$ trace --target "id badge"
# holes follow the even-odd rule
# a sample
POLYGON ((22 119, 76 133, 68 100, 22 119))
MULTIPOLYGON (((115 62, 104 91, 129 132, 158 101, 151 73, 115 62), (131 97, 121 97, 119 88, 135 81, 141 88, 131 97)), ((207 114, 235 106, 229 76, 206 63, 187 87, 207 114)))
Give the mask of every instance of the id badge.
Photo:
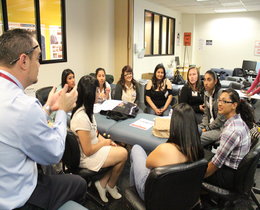
POLYGON ((198 92, 196 91, 192 91, 192 96, 198 96, 198 92))
POLYGON ((164 96, 165 96, 166 99, 168 96, 168 91, 166 91, 164 96))

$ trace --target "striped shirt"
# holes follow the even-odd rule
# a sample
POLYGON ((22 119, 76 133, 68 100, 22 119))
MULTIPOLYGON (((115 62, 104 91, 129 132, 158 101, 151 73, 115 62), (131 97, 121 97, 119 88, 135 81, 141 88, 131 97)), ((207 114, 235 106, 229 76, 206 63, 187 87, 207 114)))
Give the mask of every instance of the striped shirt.
POLYGON ((220 145, 217 149, 216 153, 212 159, 212 163, 217 167, 220 168, 224 165, 229 167, 233 169, 237 169, 239 165, 239 164, 246 154, 249 152, 251 143, 251 139, 249 130, 247 126, 243 120, 241 118, 240 114, 237 114, 226 121, 224 125, 224 128, 220 136, 220 145))

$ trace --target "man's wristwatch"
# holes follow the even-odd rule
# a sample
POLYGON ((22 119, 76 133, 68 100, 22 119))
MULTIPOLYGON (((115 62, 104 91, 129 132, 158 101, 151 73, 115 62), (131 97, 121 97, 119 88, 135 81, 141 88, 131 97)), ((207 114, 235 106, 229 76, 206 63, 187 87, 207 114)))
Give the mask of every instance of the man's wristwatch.
POLYGON ((47 106, 44 106, 44 109, 49 116, 51 113, 51 109, 49 105, 45 105, 47 106))

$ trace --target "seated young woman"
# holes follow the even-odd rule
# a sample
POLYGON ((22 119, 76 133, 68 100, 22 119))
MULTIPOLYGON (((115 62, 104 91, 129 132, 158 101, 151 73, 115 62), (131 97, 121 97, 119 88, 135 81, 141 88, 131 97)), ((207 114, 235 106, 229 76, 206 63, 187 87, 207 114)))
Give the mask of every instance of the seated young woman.
POLYGON ((204 111, 204 98, 203 100, 204 94, 203 85, 202 85, 199 77, 200 75, 198 69, 195 67, 190 67, 187 74, 188 75, 187 79, 187 83, 182 87, 179 98, 179 103, 186 103, 190 105, 193 109, 196 115, 197 122, 200 123, 202 122, 202 118, 204 111))
POLYGON ((202 132, 201 137, 202 145, 205 146, 209 145, 213 143, 218 140, 221 132, 225 123, 226 119, 223 115, 218 112, 218 105, 217 101, 218 97, 221 92, 221 85, 219 80, 215 72, 211 70, 209 70, 205 73, 204 78, 204 86, 205 90, 204 95, 204 105, 205 105, 204 109, 204 114, 202 120, 203 121, 199 124, 199 128, 200 128, 202 132))
MULTIPOLYGON (((61 84, 57 87, 56 92, 60 91, 65 85, 66 83, 68 86, 68 91, 66 92, 69 92, 74 88, 75 84, 75 76, 74 72, 70 69, 67 69, 63 70, 61 77, 61 84)), ((50 121, 51 123, 55 121, 56 111, 55 111, 50 114, 50 121)), ((71 112, 69 112, 68 115, 68 119, 70 119, 70 116, 71 112)))
POLYGON ((61 78, 61 88, 63 88, 65 84, 68 84, 68 92, 69 92, 74 88, 75 84, 75 76, 74 72, 70 69, 67 69, 63 70, 61 78))
POLYGON ((138 83, 136 81, 133 77, 133 69, 129 66, 127 65, 122 68, 122 70, 120 79, 118 82, 115 88, 115 94, 114 99, 134 103, 138 105, 140 100, 139 98, 140 96, 138 83))
POLYGON ((111 88, 109 84, 106 80, 106 73, 104 69, 102 68, 97 68, 95 74, 96 78, 98 81, 98 85, 96 89, 96 98, 95 103, 102 103, 106 100, 112 99, 111 98, 111 88))
POLYGON ((170 131, 170 137, 166 143, 163 143, 156 147, 147 157, 146 153, 142 147, 138 145, 134 145, 131 152, 130 159, 131 163, 130 174, 130 184, 132 187, 134 184, 140 197, 144 200, 145 184, 147 178, 151 169, 154 168, 171 164, 176 164, 188 162, 194 162, 199 160, 204 157, 204 152, 201 145, 200 138, 194 112, 192 108, 188 104, 182 103, 174 106, 171 118, 170 131))
POLYGON ((207 182, 220 187, 227 189, 234 189, 236 172, 238 168, 240 163, 249 151, 251 144, 251 138, 249 129, 251 129, 254 123, 254 115, 252 107, 245 101, 240 99, 239 94, 233 89, 227 89, 222 91, 222 92, 218 99, 218 112, 223 115, 224 115, 227 120, 224 125, 223 130, 220 135, 220 146, 218 147, 214 156, 208 164, 208 167, 205 176, 207 182))
POLYGON ((147 104, 148 102, 147 111, 148 113, 157 115, 162 116, 160 115, 168 116, 171 108, 170 104, 172 100, 172 85, 170 81, 166 78, 166 74, 164 66, 162 64, 158 64, 155 68, 152 80, 149 80, 146 86, 146 92, 145 90, 146 100, 147 104))
POLYGON ((78 84, 78 98, 76 103, 76 107, 73 109, 71 123, 71 130, 75 133, 78 138, 79 142, 81 155, 80 158, 80 167, 89 169, 94 171, 98 171, 102 168, 111 167, 112 165, 112 168, 104 177, 94 183, 98 191, 101 198, 104 202, 108 202, 106 195, 107 190, 113 198, 117 199, 121 198, 121 194, 118 191, 116 185, 118 178, 122 171, 128 155, 127 151, 125 148, 118 146, 110 139, 106 139, 102 136, 98 135, 96 121, 93 112, 94 103, 96 98, 96 89, 97 81, 93 76, 87 75, 81 78, 78 84))

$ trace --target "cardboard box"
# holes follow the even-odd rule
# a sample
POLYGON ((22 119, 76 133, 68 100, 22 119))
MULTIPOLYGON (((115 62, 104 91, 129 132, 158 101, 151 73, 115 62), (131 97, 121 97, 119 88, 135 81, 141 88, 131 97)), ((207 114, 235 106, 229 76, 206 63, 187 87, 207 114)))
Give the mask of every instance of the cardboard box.
POLYGON ((151 80, 153 75, 153 73, 143 73, 142 75, 142 79, 147 79, 151 80))

